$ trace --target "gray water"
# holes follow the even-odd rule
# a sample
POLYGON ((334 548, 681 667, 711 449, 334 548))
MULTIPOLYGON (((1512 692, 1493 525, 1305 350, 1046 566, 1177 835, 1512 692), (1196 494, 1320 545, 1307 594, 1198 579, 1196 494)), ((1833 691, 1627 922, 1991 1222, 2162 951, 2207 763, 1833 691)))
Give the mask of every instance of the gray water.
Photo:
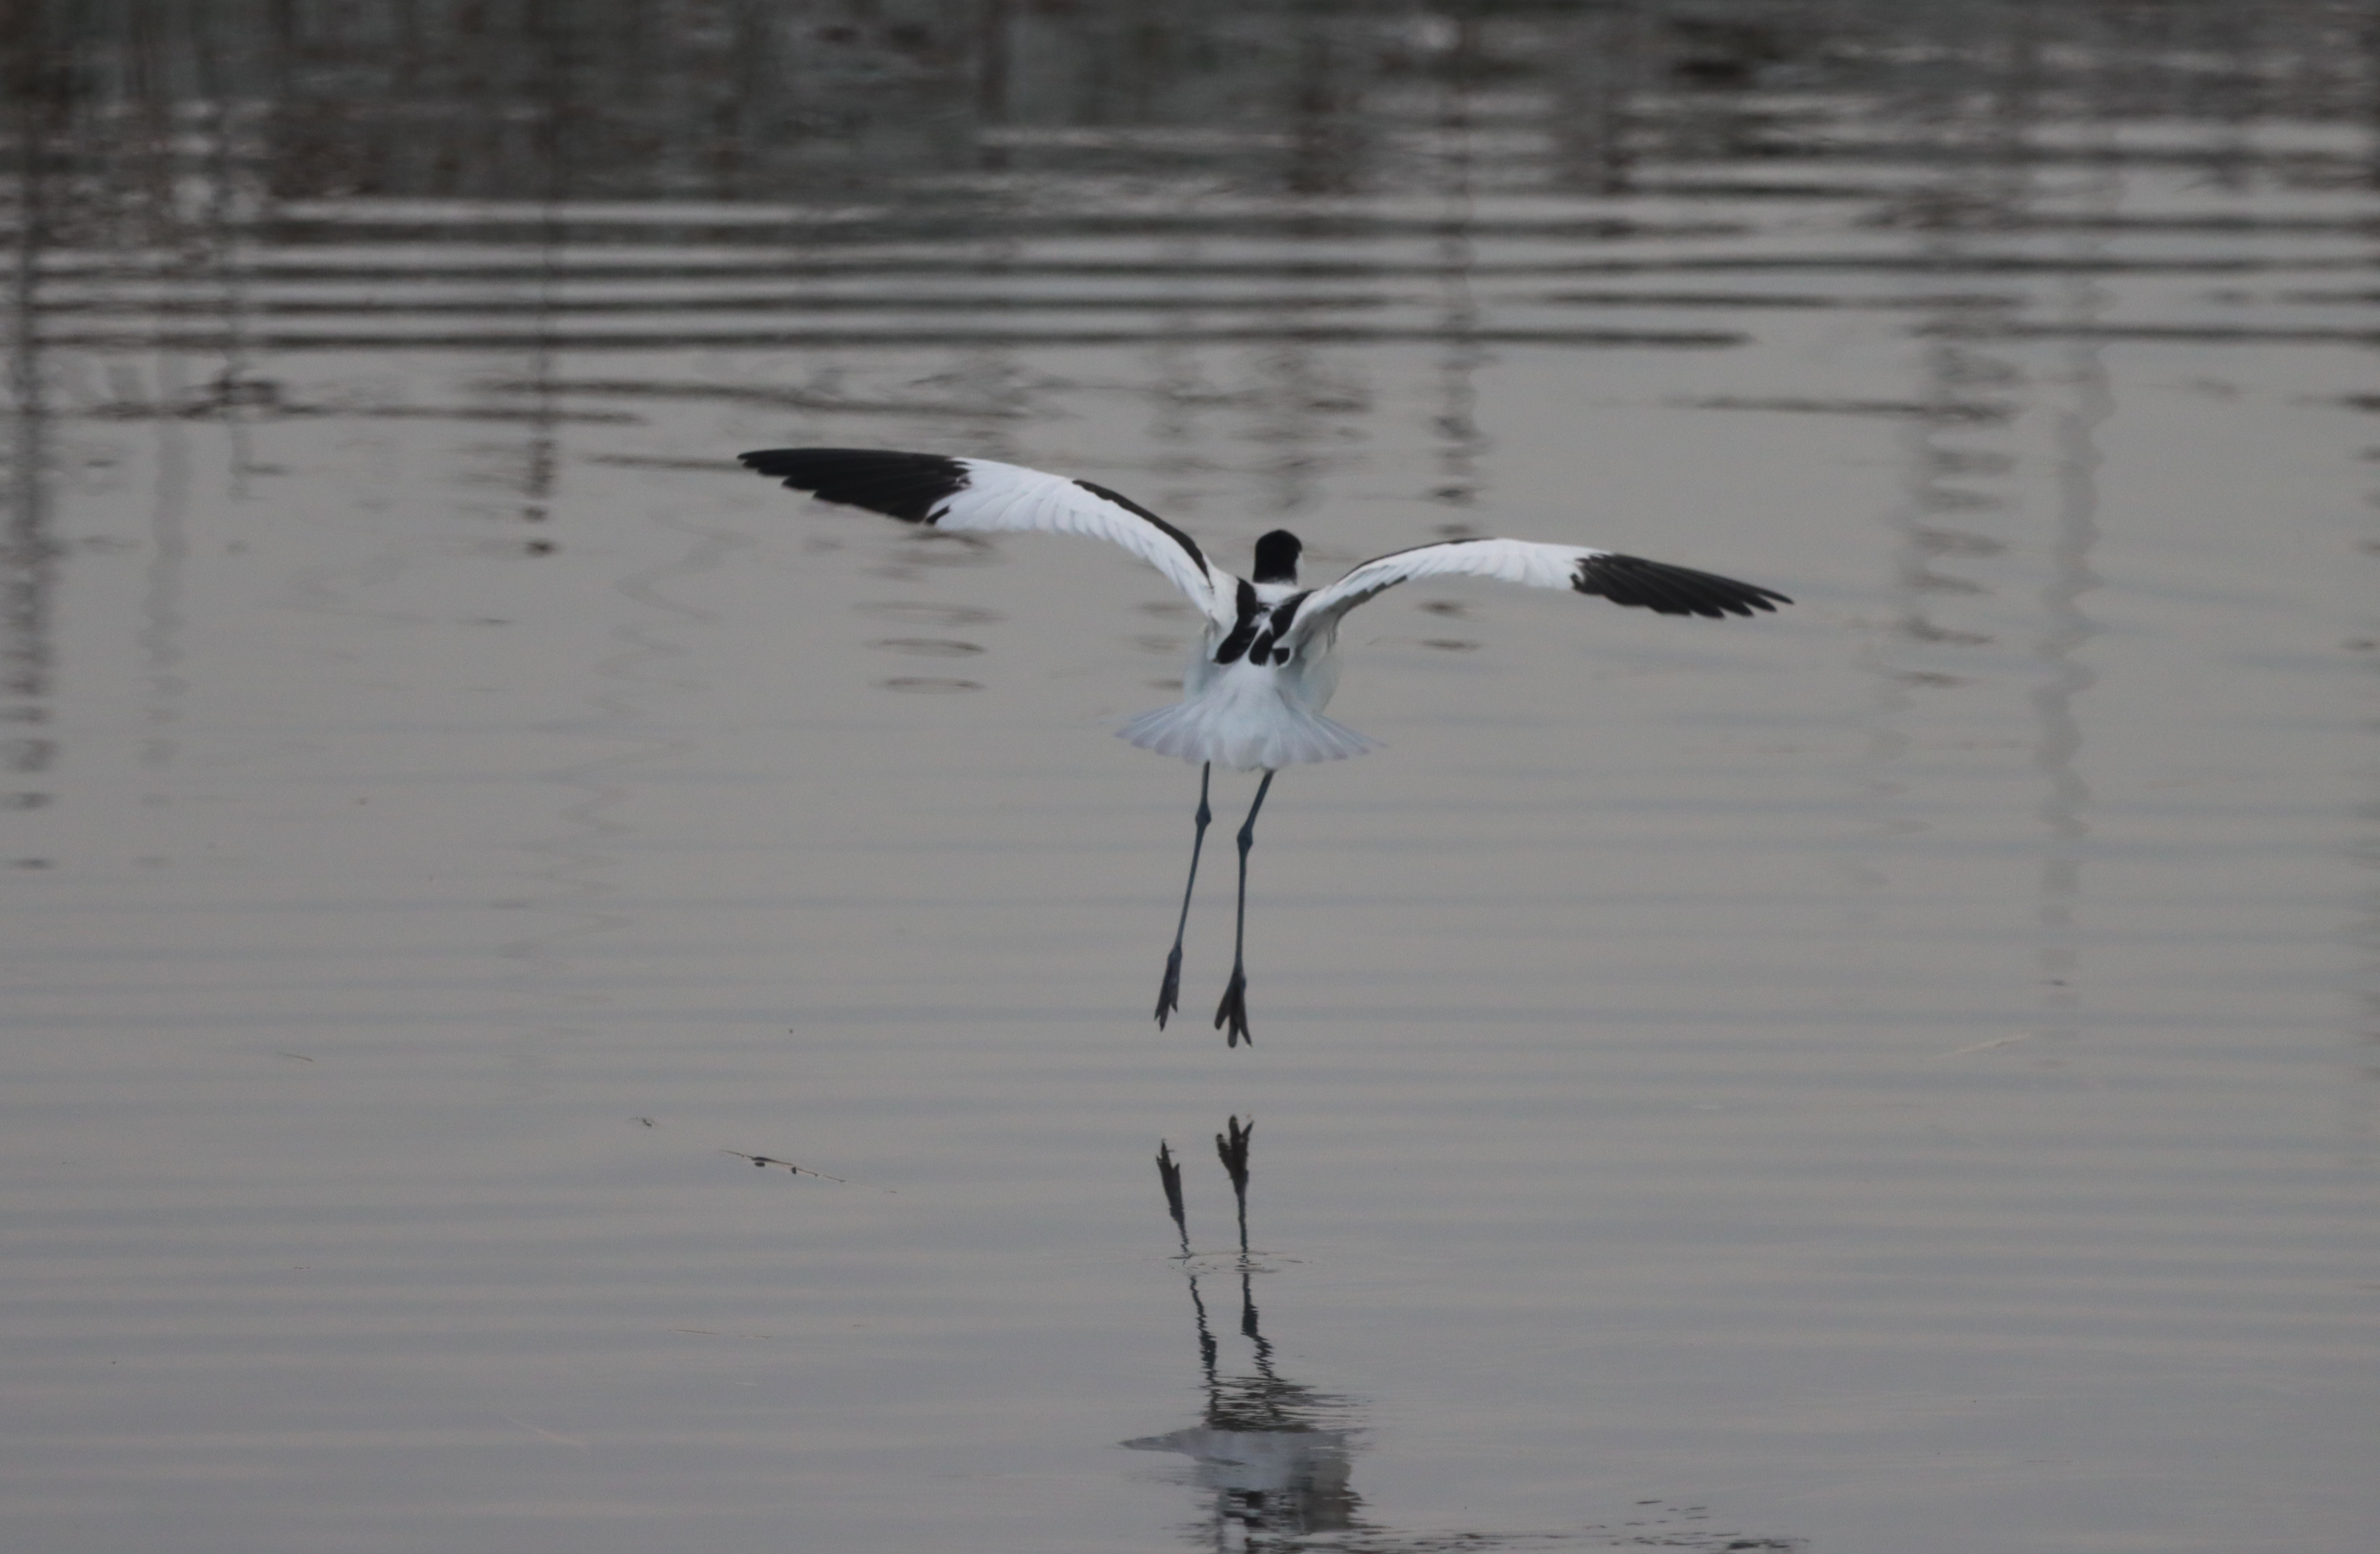
POLYGON ((1399 6, 657 4, 170 6, 18 6, 4 32, 11 404, 0 624, 6 773, 0 1526, 12 1550, 304 1551, 1769 1548, 1835 1554, 2368 1550, 2380 1528, 2372 1196, 2380 1163, 2380 153, 2370 22, 2316 5, 1399 6), (735 453, 802 443, 974 453, 1087 477, 1165 514, 1235 569, 1263 529, 1294 527, 1314 574, 1454 533, 1590 542, 1753 580, 1795 597, 1779 616, 1713 624, 1488 584, 1413 584, 1349 617, 1338 717, 1386 748, 1276 783, 1250 863, 1251 1049, 1207 1027, 1231 961, 1231 840, 1254 783, 1220 777, 1179 1020, 1149 1020, 1190 844, 1197 773, 1109 737, 1116 720, 1168 699, 1196 619, 1132 557, 1076 540, 930 536, 752 480, 735 453), (1245 1244, 1215 1135, 1250 1120, 1245 1244), (1183 1162, 1185 1244, 1151 1159, 1183 1162))

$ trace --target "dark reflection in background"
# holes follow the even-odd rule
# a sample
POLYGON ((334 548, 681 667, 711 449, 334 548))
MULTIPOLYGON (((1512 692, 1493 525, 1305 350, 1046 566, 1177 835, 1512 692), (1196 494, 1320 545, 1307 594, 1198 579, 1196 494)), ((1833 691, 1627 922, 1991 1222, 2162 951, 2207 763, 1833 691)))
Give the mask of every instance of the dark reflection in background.
MULTIPOLYGON (((505 429, 482 449, 511 547, 547 552, 561 426, 631 420, 639 396, 704 395, 827 417, 905 409, 991 454, 1019 403, 1017 347, 1074 342, 1142 345, 1160 422, 1213 399, 1185 352, 1216 342, 1266 346, 1273 507, 1308 502, 1338 428, 1367 397, 1320 353, 1334 344, 1420 339, 1442 346, 1431 435, 1449 533, 1463 533, 1492 439, 1473 405, 1482 350, 1509 340, 1727 348, 1744 308, 1849 303, 1781 285, 1810 261, 1697 250, 1598 257, 1611 244, 1739 235, 1741 202, 1860 201, 1852 227, 1907 235, 1892 251, 1828 259, 1835 273, 1941 277, 1934 294, 1867 299, 1915 310, 1930 346, 1904 405, 1804 407, 1906 417, 1910 501, 1891 521, 1900 644, 1881 645, 1871 780, 1886 783, 1903 698, 1958 682, 1972 631, 1929 618, 1967 557, 1995 554, 1992 429, 2072 385, 2022 383, 1995 341, 2175 336, 2173 328, 2096 319, 2090 274, 2251 266, 2245 260, 2109 258, 2113 168, 2168 166, 2222 188, 2255 174, 2305 191, 2373 184, 2368 158, 2331 149, 2258 150, 2244 129, 2261 117, 2368 124, 2380 25, 2337 5, 1494 4, 1071 4, 961 0, 872 3, 220 0, 16 0, 0 10, 10 278, 7 516, 0 595, 11 806, 38 808, 56 753, 43 727, 59 545, 49 529, 55 416, 213 419, 229 427, 298 417, 443 416, 505 429), (822 361, 808 384, 768 387, 573 374, 573 352, 714 345, 819 350, 927 344, 953 353, 939 393, 870 396, 822 361), (511 353, 463 405, 298 397, 257 364, 275 354, 379 347, 511 353), (1660 196, 1666 213, 1524 215, 1480 200, 1535 194, 1660 196), (1672 295, 1588 282, 1721 266, 1750 289, 1672 295), (2235 127, 2239 132, 2124 147, 2092 128, 2126 119, 2235 127), (2068 255, 2014 257, 1995 244, 2022 234, 2071 234, 2068 255), (106 371, 58 370, 66 347, 114 358, 106 371), (2068 277, 2062 301, 2011 284, 2032 273, 2068 277), (145 376, 128 354, 173 349, 145 376), (1755 184, 1707 168, 1773 169, 1755 184)), ((2088 503, 2072 483, 2057 548, 2070 572, 2042 589, 2044 826, 2078 836, 2088 503)), ((157 720, 171 722, 176 499, 160 493, 150 628, 157 720)), ((2044 931, 2056 938, 2075 865, 2045 854, 2044 931)))
MULTIPOLYGON (((395 0, 383 5, 225 0, 200 7, 130 0, 18 0, 0 13, 19 179, 51 242, 115 245, 185 238, 218 212, 181 180, 195 173, 237 178, 238 224, 280 243, 328 236, 315 200, 358 199, 528 202, 480 233, 535 234, 541 201, 836 201, 834 237, 1043 236, 1048 179, 1158 184, 1174 176, 1284 201, 1238 229, 1319 237, 1378 225, 1296 206, 1319 196, 1453 188, 1727 196, 1743 192, 1679 176, 1691 164, 1743 157, 1814 170, 1806 188, 1758 186, 1769 197, 1831 192, 1822 170, 1922 158, 1973 175, 1878 213, 1944 227, 2022 225, 2027 169, 2105 160, 2112 148, 2026 143, 2026 127, 2082 116, 2248 122, 2284 107, 2299 120, 2366 116, 2373 30, 2355 9, 2328 5, 1685 4, 1078 5, 1002 0, 781 4, 752 0, 395 0), (1863 147, 1832 142, 1798 94, 1851 93, 1906 132, 1863 147)), ((1075 227, 1218 230, 1203 212, 1074 212, 1075 227)), ((747 216, 687 207, 646 235, 733 241, 747 216)), ((2164 155, 2236 180, 2252 151, 2212 142, 2164 155)), ((368 230, 438 230, 452 211, 386 216, 368 230)), ((1418 231, 1442 230, 1442 208, 1407 217, 1418 231)))
MULTIPOLYGON (((46 732, 51 674, 50 616, 56 559, 47 488, 47 413, 40 337, 43 236, 53 225, 54 179, 47 150, 67 135, 66 107, 72 96, 60 50, 51 47, 43 17, 15 18, 0 68, 8 96, 9 190, 14 206, 9 371, 12 420, 6 488, 9 507, 0 576, 0 693, 6 696, 5 764, 11 789, 5 799, 10 808, 39 808, 50 800, 43 776, 55 753, 46 732)), ((42 858, 17 857, 18 867, 39 867, 42 858)))

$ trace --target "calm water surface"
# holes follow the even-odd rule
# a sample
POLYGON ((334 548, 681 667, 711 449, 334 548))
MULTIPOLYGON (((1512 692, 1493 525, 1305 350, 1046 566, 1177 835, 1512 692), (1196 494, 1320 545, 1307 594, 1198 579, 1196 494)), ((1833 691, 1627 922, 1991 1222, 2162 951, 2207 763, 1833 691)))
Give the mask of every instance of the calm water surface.
POLYGON ((6 716, 0 1527, 20 1550, 419 1551, 1762 1548, 1841 1554, 2367 1550, 2380 1520, 2373 1189, 2380 1168, 2380 199, 2366 24, 2324 6, 1716 6, 1331 9, 685 4, 474 6, 18 6, 6 37, 11 376, 0 640, 6 716), (1165 513, 1235 569, 1260 531, 1293 526, 1316 571, 1458 533, 1590 541, 1758 581, 1800 601, 1761 621, 1681 621, 1488 585, 1412 585, 1351 616, 1337 716, 1387 748, 1276 783, 1252 866, 1252 1050, 1206 1028, 1230 959, 1229 835, 1254 784, 1223 780, 1173 1028, 1148 1021, 1190 836, 1196 773, 1109 737, 1114 721, 1168 699, 1196 620, 1152 571, 1098 544, 926 536, 752 480, 736 451, 806 443, 970 452, 1084 475, 1165 513), (1250 1118, 1245 1247, 1214 1135, 1250 1118), (1183 1164, 1185 1241, 1150 1161, 1162 1139, 1183 1164))

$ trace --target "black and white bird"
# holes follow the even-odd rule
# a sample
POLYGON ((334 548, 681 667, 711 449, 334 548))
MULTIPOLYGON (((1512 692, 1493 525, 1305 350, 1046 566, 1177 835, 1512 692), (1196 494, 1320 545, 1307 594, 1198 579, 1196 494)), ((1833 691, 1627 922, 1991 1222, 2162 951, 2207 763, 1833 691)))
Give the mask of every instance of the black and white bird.
POLYGON ((1339 677, 1332 649, 1345 613, 1393 586, 1418 578, 1471 576, 1573 591, 1661 613, 1718 618, 1772 611, 1788 597, 1756 585, 1590 547, 1486 538, 1449 540, 1374 557, 1322 588, 1304 589, 1297 578, 1302 542, 1288 530, 1272 530, 1256 541, 1252 577, 1242 579, 1212 565, 1191 536, 1131 500, 1099 485, 1005 463, 936 454, 795 447, 740 455, 747 467, 819 498, 946 531, 1035 531, 1094 536, 1123 546, 1161 571, 1206 616, 1206 629, 1190 661, 1180 702, 1131 719, 1116 732, 1135 746, 1202 765, 1201 790, 1189 877, 1155 1014, 1160 1027, 1177 1007, 1184 933, 1210 810, 1208 798, 1212 766, 1264 772, 1238 837, 1239 891, 1233 972, 1214 1020, 1232 1046, 1250 1038, 1245 1009, 1245 934, 1247 864, 1255 820, 1279 768, 1363 754, 1374 742, 1322 715, 1339 677))

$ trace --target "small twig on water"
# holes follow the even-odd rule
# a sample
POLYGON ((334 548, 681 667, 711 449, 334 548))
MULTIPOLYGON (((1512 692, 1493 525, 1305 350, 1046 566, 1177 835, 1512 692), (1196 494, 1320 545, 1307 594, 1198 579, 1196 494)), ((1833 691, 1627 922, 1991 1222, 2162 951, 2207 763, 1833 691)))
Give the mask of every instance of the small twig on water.
POLYGON ((773 1167, 784 1169, 793 1174, 813 1176, 832 1182, 847 1184, 847 1179, 834 1176, 778 1159, 732 1150, 722 1150, 721 1152, 750 1162, 757 1168, 764 1169, 773 1167))

